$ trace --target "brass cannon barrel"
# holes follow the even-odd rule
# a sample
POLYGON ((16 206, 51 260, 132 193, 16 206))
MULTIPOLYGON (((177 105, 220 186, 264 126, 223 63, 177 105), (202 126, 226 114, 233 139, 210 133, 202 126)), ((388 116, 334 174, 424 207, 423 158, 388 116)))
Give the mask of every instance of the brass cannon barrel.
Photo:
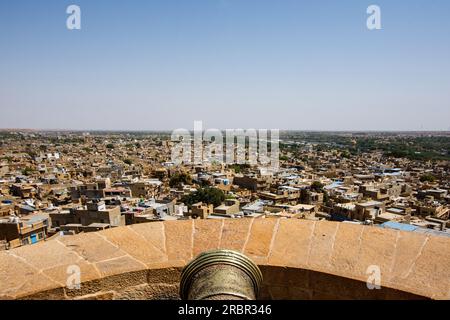
POLYGON ((262 275, 260 269, 251 260, 241 253, 229 250, 215 250, 202 253, 183 268, 180 285, 180 297, 184 300, 254 300, 257 298, 262 281, 262 275))

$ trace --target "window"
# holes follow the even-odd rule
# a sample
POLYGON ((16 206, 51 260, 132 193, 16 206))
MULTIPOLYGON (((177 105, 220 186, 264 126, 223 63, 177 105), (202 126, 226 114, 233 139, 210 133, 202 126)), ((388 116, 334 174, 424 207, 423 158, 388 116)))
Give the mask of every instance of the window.
POLYGON ((38 233, 38 238, 39 240, 43 239, 44 235, 44 234, 45 233, 42 232, 38 233))
POLYGON ((29 244, 29 240, 30 239, 26 238, 22 240, 22 245, 28 245, 29 244))

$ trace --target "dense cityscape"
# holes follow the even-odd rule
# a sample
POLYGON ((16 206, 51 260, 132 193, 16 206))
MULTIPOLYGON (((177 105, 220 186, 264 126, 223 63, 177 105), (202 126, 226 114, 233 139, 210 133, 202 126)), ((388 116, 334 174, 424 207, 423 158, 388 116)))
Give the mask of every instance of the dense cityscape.
POLYGON ((213 163, 176 165, 171 160, 172 143, 169 132, 87 132, 17 130, 0 132, 0 251, 51 239, 141 223, 171 220, 202 219, 295 219, 339 221, 343 223, 362 224, 377 228, 388 228, 449 237, 450 217, 450 134, 445 132, 367 132, 307 132, 283 131, 280 138, 280 169, 274 173, 259 165, 213 163))

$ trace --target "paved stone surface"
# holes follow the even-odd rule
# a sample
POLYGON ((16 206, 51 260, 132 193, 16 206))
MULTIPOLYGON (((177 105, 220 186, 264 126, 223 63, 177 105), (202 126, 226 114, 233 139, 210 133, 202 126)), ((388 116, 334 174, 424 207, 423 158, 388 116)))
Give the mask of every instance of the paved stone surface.
POLYGON ((333 252, 336 235, 340 224, 332 224, 325 222, 318 222, 314 224, 314 230, 312 236, 311 243, 311 247, 308 258, 307 264, 311 267, 317 270, 326 270, 330 269, 330 263, 332 252, 333 252))
POLYGON ((53 281, 22 259, 16 257, 6 252, 2 252, 0 255, 0 298, 14 298, 18 296, 30 294, 51 289, 57 287, 59 284, 53 281))
POLYGON ((220 248, 234 250, 242 252, 245 244, 248 237, 251 226, 254 220, 252 219, 225 219, 223 228, 222 232, 222 236, 220 244, 220 248))
POLYGON ((253 257, 256 262, 259 263, 266 261, 270 251, 274 230, 280 220, 278 219, 255 219, 252 225, 249 237, 244 250, 244 254, 248 255, 249 257, 253 257))
POLYGON ((187 220, 185 221, 169 221, 165 223, 166 246, 168 258, 170 260, 182 260, 188 262, 193 258, 193 246, 194 220, 187 220))
POLYGON ((128 272, 136 271, 141 270, 147 268, 143 264, 127 256, 117 258, 96 263, 96 266, 100 273, 102 277, 120 274, 128 272))
POLYGON ((331 256, 330 262, 331 266, 330 270, 340 270, 340 274, 352 277, 357 277, 359 278, 365 276, 365 272, 358 267, 358 261, 361 248, 362 237, 366 228, 357 225, 342 223, 337 231, 331 256))
POLYGON ((149 242, 163 253, 166 253, 165 240, 165 235, 164 224, 161 222, 151 222, 153 223, 138 224, 132 225, 128 227, 133 230, 145 238, 149 242))
POLYGON ((406 278, 414 264, 417 257, 420 253, 423 247, 428 240, 428 238, 411 232, 399 232, 395 250, 394 261, 391 268, 389 281, 396 282, 401 282, 406 278))
POLYGON ((0 299, 28 298, 39 299, 117 299, 139 297, 174 297, 182 268, 197 254, 208 249, 222 248, 243 251, 260 266, 264 275, 264 297, 295 299, 355 298, 359 299, 388 298, 417 298, 450 299, 450 239, 392 230, 341 223, 311 221, 292 219, 241 219, 237 220, 193 220, 149 223, 68 237, 60 237, 36 245, 0 252, 0 299), (381 270, 383 290, 378 292, 365 289, 366 272, 368 265, 378 265, 381 270), (75 265, 80 268, 83 291, 69 291, 65 288, 68 275, 68 267, 75 265))
POLYGON ((57 282, 63 287, 68 286, 68 277, 73 274, 76 269, 73 267, 79 268, 80 274, 80 280, 82 283, 96 279, 101 277, 101 275, 97 268, 92 264, 87 262, 86 260, 80 260, 74 263, 60 265, 42 270, 44 274, 56 282, 57 282))
MULTIPOLYGON (((126 255, 124 251, 110 242, 106 241, 106 240, 96 233, 87 233, 80 236, 76 236, 72 237, 70 236, 62 237, 55 240, 61 242, 68 248, 75 252, 81 257, 91 262, 98 262, 103 260, 115 258, 120 257, 126 255)), ((123 232, 123 230, 119 230, 121 231, 116 232, 123 232)))
POLYGON ((14 249, 11 253, 25 260, 34 267, 39 270, 74 264, 81 259, 81 257, 58 241, 40 242, 34 246, 25 246, 14 249))
POLYGON ((123 228, 121 232, 117 232, 113 229, 105 230, 101 235, 105 237, 109 241, 134 258, 142 262, 147 265, 148 264, 162 262, 167 260, 166 254, 156 247, 144 237, 133 230, 129 228, 123 228))
POLYGON ((209 250, 218 249, 223 225, 223 220, 215 220, 211 221, 205 220, 195 220, 194 227, 194 244, 193 253, 194 257, 203 252, 209 250))
POLYGON ((430 237, 422 248, 407 275, 405 281, 409 287, 421 286, 431 297, 440 297, 445 296, 448 294, 450 287, 450 281, 449 268, 450 264, 449 243, 447 239, 442 237, 430 237))
POLYGON ((311 236, 313 232, 314 223, 298 220, 280 220, 278 231, 275 237, 274 245, 269 256, 269 265, 301 267, 307 267, 307 262, 311 246, 311 236))
POLYGON ((394 256, 397 236, 399 231, 389 230, 387 233, 385 229, 374 227, 366 228, 363 234, 359 252, 358 260, 356 263, 356 270, 358 270, 364 274, 363 279, 367 279, 367 271, 370 266, 378 266, 381 272, 381 278, 382 284, 385 279, 387 279, 393 263, 394 256))

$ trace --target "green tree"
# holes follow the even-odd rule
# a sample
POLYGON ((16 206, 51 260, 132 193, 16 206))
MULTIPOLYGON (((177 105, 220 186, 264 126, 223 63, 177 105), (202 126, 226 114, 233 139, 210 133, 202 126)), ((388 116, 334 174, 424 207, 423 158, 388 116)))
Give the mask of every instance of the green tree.
POLYGON ((37 157, 38 154, 36 152, 29 148, 27 148, 25 152, 26 153, 30 156, 29 157, 33 158, 37 157))
POLYGON ((318 181, 314 181, 311 185, 311 190, 312 190, 316 192, 322 192, 324 185, 318 181))
POLYGON ((351 157, 351 153, 347 150, 346 150, 341 153, 341 157, 346 158, 347 158, 347 159, 351 157))
POLYGON ((421 182, 429 182, 433 183, 436 179, 433 175, 429 174, 425 174, 421 176, 420 179, 421 182))
POLYGON ((31 175, 34 171, 32 168, 28 167, 27 167, 23 169, 22 172, 23 175, 27 176, 31 175))
POLYGON ((240 173, 246 169, 250 168, 250 165, 248 164, 233 164, 229 166, 229 168, 234 170, 235 172, 236 173, 240 173))
POLYGON ((176 173, 170 177, 169 186, 172 187, 178 187, 182 185, 183 184, 191 184, 192 182, 191 176, 185 173, 176 173))
POLYGON ((219 206, 225 199, 225 196, 222 190, 215 188, 207 187, 205 188, 200 188, 195 192, 183 197, 181 201, 190 207, 194 204, 200 202, 211 204, 215 207, 219 206))
POLYGON ((330 198, 328 193, 325 189, 323 192, 323 200, 324 204, 328 204, 330 200, 330 198))

